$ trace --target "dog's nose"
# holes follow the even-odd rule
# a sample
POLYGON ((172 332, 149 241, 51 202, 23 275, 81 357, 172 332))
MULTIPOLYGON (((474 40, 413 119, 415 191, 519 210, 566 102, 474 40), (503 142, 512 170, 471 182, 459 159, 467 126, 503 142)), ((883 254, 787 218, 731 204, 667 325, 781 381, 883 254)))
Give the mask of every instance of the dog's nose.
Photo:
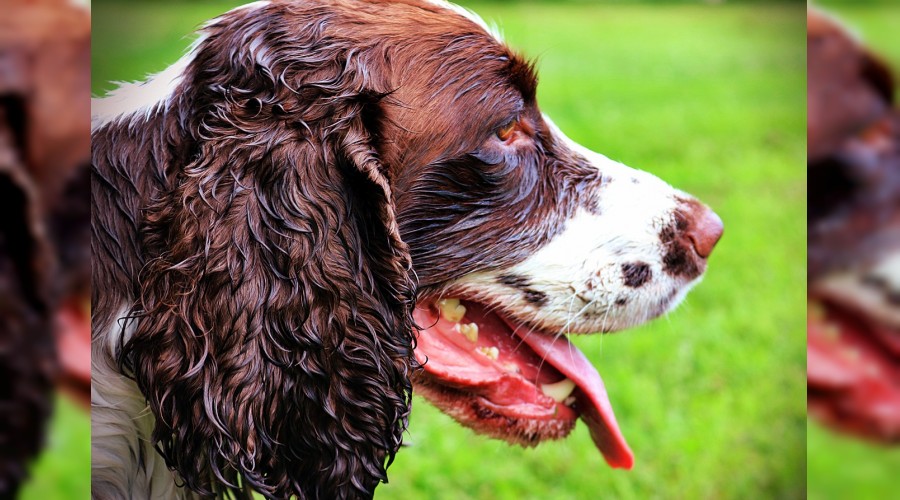
POLYGON ((700 202, 692 205, 691 223, 687 231, 687 236, 690 240, 695 250, 700 257, 705 258, 709 257, 713 249, 723 234, 723 223, 720 217, 708 207, 700 202))

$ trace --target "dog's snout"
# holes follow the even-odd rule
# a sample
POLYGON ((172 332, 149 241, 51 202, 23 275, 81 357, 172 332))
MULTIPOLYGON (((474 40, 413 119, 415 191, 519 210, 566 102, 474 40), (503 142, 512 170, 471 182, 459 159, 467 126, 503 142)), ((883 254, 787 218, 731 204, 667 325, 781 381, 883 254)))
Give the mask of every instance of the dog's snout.
POLYGON ((698 255, 703 258, 708 258, 716 244, 722 236, 724 228, 722 220, 715 212, 705 205, 701 203, 691 203, 690 225, 687 229, 686 234, 698 255))

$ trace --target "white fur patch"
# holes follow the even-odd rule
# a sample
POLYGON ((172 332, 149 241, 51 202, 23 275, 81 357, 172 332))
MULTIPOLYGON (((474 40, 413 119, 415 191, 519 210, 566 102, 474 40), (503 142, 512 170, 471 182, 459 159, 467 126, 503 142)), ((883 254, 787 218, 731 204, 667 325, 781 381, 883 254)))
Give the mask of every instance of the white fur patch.
POLYGON ((499 42, 503 44, 503 37, 497 25, 493 23, 489 24, 482 19, 478 14, 473 11, 445 0, 428 0, 429 3, 453 11, 453 12, 466 18, 473 22, 483 29, 490 35, 499 42))
POLYGON ((102 98, 94 98, 91 102, 91 127, 94 131, 109 123, 122 119, 133 118, 139 118, 147 119, 153 113, 162 107, 166 107, 181 82, 185 71, 195 56, 195 49, 204 38, 200 37, 194 43, 189 51, 175 63, 159 73, 150 76, 143 82, 117 82, 120 86, 116 89, 111 91, 102 98))
MULTIPOLYGON (((149 440, 155 421, 148 408, 144 397, 134 382, 120 374, 115 359, 114 347, 123 335, 130 336, 133 327, 118 320, 113 322, 108 331, 99 333, 100 341, 93 342, 91 362, 91 453, 92 497, 97 498, 169 498, 173 499, 196 498, 192 491, 177 487, 176 476, 167 468, 164 460, 155 450, 149 440)), ((126 310, 122 308, 117 316, 123 316, 126 310)))

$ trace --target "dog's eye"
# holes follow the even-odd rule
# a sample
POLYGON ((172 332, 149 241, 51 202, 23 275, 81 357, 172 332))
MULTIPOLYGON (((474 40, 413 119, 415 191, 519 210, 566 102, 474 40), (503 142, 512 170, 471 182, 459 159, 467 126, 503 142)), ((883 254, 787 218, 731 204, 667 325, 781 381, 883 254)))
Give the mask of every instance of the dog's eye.
POLYGON ((496 131, 496 135, 500 140, 505 142, 512 138, 515 131, 518 127, 518 119, 514 119, 509 122, 501 127, 496 131))

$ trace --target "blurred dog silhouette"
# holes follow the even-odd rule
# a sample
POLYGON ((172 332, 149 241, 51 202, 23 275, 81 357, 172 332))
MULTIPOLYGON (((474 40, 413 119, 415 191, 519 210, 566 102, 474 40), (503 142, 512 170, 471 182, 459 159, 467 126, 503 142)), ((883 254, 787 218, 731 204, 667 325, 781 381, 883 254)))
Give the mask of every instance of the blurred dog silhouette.
POLYGON ((88 11, 64 2, 6 1, 0 19, 0 204, 4 213, 0 223, 0 498, 13 497, 26 474, 27 467, 42 445, 46 421, 52 409, 52 393, 57 382, 86 403, 90 389, 89 328, 90 249, 89 168, 90 19, 88 11))
POLYGON ((882 442, 900 442, 900 113, 894 106, 894 79, 887 65, 847 32, 834 18, 813 10, 808 15, 808 259, 810 306, 808 325, 808 401, 810 413, 832 427, 882 442))

